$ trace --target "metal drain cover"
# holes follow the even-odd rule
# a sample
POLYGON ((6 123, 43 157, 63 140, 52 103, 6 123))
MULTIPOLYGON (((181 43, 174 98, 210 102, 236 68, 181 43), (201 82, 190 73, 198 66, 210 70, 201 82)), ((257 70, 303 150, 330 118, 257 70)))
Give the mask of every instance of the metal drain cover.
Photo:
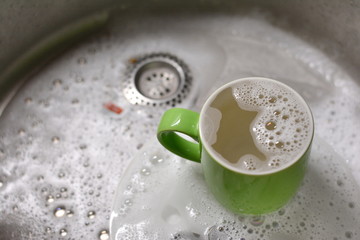
POLYGON ((168 105, 174 106, 182 102, 189 92, 192 81, 189 70, 186 64, 173 55, 163 53, 149 54, 139 58, 130 59, 131 65, 128 70, 127 77, 124 88, 124 96, 133 104, 157 106, 168 105))

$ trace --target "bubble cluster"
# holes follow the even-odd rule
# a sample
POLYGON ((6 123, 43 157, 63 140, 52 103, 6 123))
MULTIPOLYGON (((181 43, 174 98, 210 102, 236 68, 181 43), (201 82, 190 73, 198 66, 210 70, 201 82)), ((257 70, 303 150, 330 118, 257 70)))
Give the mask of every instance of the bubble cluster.
MULTIPOLYGON (((33 239, 110 239, 109 229, 103 229, 109 224, 112 200, 115 192, 117 181, 137 150, 135 146, 139 146, 156 133, 156 125, 164 109, 133 108, 113 86, 118 86, 117 80, 103 77, 97 70, 100 63, 84 54, 79 44, 79 48, 69 55, 64 54, 63 58, 71 58, 71 61, 55 60, 52 68, 44 69, 33 77, 20 89, 2 114, 0 120, 0 159, 1 163, 0 176, 0 223, 6 222, 9 229, 0 232, 0 238, 33 239), (118 115, 104 109, 103 104, 108 101, 114 101, 127 111, 118 115), (59 69, 73 69, 73 71, 59 71, 59 69), (134 126, 127 131, 122 131, 128 126, 134 126), (85 58, 78 58, 79 54, 85 58), (79 64, 74 64, 79 59, 79 64)), ((159 155, 153 157, 152 164, 162 164, 163 158, 159 155)), ((151 173, 147 168, 139 169, 139 175, 146 177, 151 173)), ((131 206, 133 199, 129 199, 124 205, 131 206)), ((103 74, 108 74, 107 69, 103 74)))
POLYGON ((254 142, 258 148, 266 157, 266 164, 261 164, 261 161, 254 161, 255 156, 250 155, 246 158, 242 158, 243 165, 238 164, 235 166, 244 166, 246 170, 251 170, 264 171, 281 167, 298 158, 307 148, 311 140, 313 128, 312 117, 306 105, 300 97, 287 87, 281 84, 260 79, 250 79, 235 84, 232 87, 233 94, 239 106, 248 111, 256 111, 258 114, 250 127, 254 142))

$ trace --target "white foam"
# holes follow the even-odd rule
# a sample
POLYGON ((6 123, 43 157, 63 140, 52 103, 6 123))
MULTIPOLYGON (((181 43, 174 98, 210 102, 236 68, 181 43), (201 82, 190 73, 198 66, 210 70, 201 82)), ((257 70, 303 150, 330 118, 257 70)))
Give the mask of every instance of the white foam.
POLYGON ((267 158, 267 163, 262 165, 259 170, 263 170, 271 168, 278 168, 289 162, 296 160, 298 156, 304 152, 311 141, 313 124, 311 116, 308 108, 298 94, 291 91, 284 85, 257 79, 255 80, 247 80, 236 84, 233 88, 233 93, 240 107, 247 110, 259 112, 257 116, 250 127, 250 129, 256 144, 260 151, 262 151, 267 158), (265 125, 270 122, 274 123, 276 127, 268 129, 265 125))

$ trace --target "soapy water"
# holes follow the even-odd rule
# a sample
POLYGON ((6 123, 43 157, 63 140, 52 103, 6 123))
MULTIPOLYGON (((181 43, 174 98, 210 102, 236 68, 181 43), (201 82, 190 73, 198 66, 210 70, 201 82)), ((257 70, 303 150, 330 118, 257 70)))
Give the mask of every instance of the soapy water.
POLYGON ((349 167, 360 184, 360 165, 355 156, 359 155, 359 135, 352 129, 359 129, 359 88, 352 79, 318 50, 292 35, 269 24, 266 15, 257 13, 246 16, 231 17, 220 15, 182 18, 175 16, 167 19, 147 16, 140 18, 124 17, 117 23, 116 19, 107 32, 98 35, 55 60, 23 86, 0 117, 0 239, 110 239, 109 222, 112 218, 112 232, 120 239, 127 235, 129 239, 150 239, 165 233, 167 238, 179 239, 224 238, 234 235, 247 239, 266 233, 269 239, 295 239, 288 236, 310 236, 314 239, 343 239, 359 237, 358 220, 349 220, 359 211, 356 199, 358 188, 345 168, 349 167), (309 173, 301 190, 291 205, 276 213, 257 219, 238 217, 222 209, 207 192, 199 165, 175 158, 157 146, 161 154, 150 152, 148 158, 139 157, 139 153, 156 142, 154 138, 158 121, 166 108, 148 108, 129 104, 123 95, 121 84, 131 57, 153 52, 169 52, 184 60, 190 68, 196 86, 186 100, 177 106, 199 110, 209 93, 226 82, 238 78, 252 76, 263 76, 277 79, 289 85, 305 97, 313 111, 318 139, 327 139, 323 144, 318 142, 319 150, 314 149, 309 173), (111 208, 118 180, 130 175, 134 186, 127 186, 128 198, 116 198, 113 214, 111 208), (184 180, 192 192, 179 193, 171 184, 182 184, 184 180), (104 107, 109 102, 123 110, 118 114, 104 107), (116 222, 114 213, 125 214, 127 222, 116 222), (152 219, 160 220, 159 224, 171 224, 171 228, 165 229, 160 225, 153 225, 152 219), (151 161, 140 165, 135 174, 130 171, 143 161, 151 161), (165 169, 169 170, 161 179, 157 174, 165 169), (310 181, 315 181, 314 190, 308 189, 310 181), (164 190, 162 183, 168 184, 171 188, 164 190), (331 164, 325 165, 325 160, 330 159, 331 164), (134 163, 125 173, 130 162, 134 163))
POLYGON ((200 164, 182 159, 166 151, 153 140, 136 158, 137 160, 131 163, 118 188, 111 217, 111 230, 113 239, 121 240, 140 239, 148 240, 153 239, 218 239, 222 240, 235 239, 267 239, 271 240, 280 239, 358 239, 360 235, 360 207, 357 203, 360 196, 360 190, 346 166, 342 164, 343 159, 322 139, 315 137, 313 145, 313 149, 307 174, 299 191, 293 199, 284 207, 273 213, 262 216, 244 216, 233 214, 221 206, 215 199, 207 188, 202 173, 200 164), (145 167, 151 174, 141 174, 145 167), (161 163, 152 161, 161 158, 161 163))

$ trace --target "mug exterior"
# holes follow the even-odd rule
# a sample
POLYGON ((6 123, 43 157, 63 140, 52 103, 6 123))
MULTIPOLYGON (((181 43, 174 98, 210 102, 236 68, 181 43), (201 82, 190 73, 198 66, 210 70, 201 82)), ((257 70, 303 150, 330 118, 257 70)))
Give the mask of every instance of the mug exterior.
POLYGON ((311 143, 305 153, 296 161, 290 166, 278 172, 271 173, 264 175, 251 175, 243 173, 235 172, 221 165, 209 152, 202 144, 201 163, 206 182, 211 192, 220 203, 232 211, 239 214, 243 214, 260 215, 274 211, 285 205, 295 194, 300 186, 306 171, 307 164, 311 149, 311 143))

